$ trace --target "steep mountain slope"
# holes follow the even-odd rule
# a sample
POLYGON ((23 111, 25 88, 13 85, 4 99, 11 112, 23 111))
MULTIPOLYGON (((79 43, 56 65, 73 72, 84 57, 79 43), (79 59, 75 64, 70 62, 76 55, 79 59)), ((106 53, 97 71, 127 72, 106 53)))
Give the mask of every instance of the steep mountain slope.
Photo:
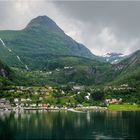
POLYGON ((42 67, 46 65, 47 59, 49 57, 53 55, 55 57, 62 55, 77 56, 81 56, 87 58, 93 58, 97 57, 95 56, 83 45, 78 43, 64 33, 56 24, 56 23, 46 16, 39 16, 31 21, 26 27, 25 29, 18 31, 0 31, 0 39, 1 37, 0 46, 0 58, 6 63, 11 66, 24 68, 27 66, 31 69, 41 69, 40 64, 42 67), (3 42, 4 43, 6 47, 3 46, 3 42))
POLYGON ((114 65, 116 70, 120 70, 122 72, 127 72, 131 70, 138 69, 136 68, 140 67, 140 50, 137 51, 130 55, 125 59, 123 60, 119 63, 115 65, 114 65))
POLYGON ((126 83, 130 85, 131 86, 137 87, 138 85, 140 88, 140 50, 139 50, 134 53, 130 55, 130 56, 123 60, 119 63, 113 66, 116 72, 117 71, 119 73, 117 77, 115 78, 113 83, 122 84, 126 83))

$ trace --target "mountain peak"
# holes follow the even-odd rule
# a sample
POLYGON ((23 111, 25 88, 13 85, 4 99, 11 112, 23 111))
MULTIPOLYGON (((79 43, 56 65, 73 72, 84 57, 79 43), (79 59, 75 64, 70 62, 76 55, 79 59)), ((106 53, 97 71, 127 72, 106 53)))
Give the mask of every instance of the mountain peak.
POLYGON ((124 58, 124 54, 115 52, 108 52, 110 53, 105 53, 107 54, 103 55, 103 57, 106 61, 112 63, 110 64, 115 64, 119 62, 124 58))
POLYGON ((50 18, 48 16, 44 15, 45 16, 39 16, 35 18, 30 21, 26 28, 32 28, 43 27, 41 26, 45 27, 43 26, 50 28, 54 28, 52 27, 57 26, 55 22, 50 18))
POLYGON ((121 53, 111 52, 109 53, 108 53, 104 56, 111 57, 120 57, 124 55, 121 53))

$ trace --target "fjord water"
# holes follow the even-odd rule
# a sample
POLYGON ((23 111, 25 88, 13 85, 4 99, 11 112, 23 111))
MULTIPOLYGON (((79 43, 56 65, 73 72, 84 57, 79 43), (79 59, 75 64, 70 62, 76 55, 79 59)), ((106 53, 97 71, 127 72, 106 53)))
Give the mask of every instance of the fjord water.
POLYGON ((37 111, 15 112, 8 112, 4 111, 6 112, 0 112, 0 139, 36 139, 40 140, 45 139, 120 139, 140 139, 140 132, 139 134, 140 126, 140 112, 138 111, 122 111, 116 112, 117 111, 108 112, 110 111, 102 112, 94 112, 88 113, 90 112, 84 113, 68 112, 60 111, 62 112, 56 111, 58 112, 37 111))

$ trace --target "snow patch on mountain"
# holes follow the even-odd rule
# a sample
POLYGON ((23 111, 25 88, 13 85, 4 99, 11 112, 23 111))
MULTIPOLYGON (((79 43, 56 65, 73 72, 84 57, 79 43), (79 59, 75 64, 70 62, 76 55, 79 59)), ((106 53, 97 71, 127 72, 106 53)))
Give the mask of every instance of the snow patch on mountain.
POLYGON ((109 53, 108 53, 102 56, 104 59, 106 61, 112 64, 115 64, 119 62, 123 59, 125 55, 121 53, 111 52, 109 53))

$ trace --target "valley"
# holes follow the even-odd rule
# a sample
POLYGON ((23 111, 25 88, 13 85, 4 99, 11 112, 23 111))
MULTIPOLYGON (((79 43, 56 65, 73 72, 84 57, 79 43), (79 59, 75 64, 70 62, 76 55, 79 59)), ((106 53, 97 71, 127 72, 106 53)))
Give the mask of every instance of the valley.
MULTIPOLYGON (((123 57, 119 54, 112 53, 105 57, 100 57, 93 54, 83 45, 75 41, 64 33, 62 29, 60 29, 56 23, 46 16, 39 16, 31 21, 24 29, 17 31, 0 31, 0 97, 2 101, 7 100, 10 106, 14 107, 19 105, 23 107, 43 107, 71 108, 95 106, 106 107, 109 109, 109 105, 116 104, 135 104, 139 107, 140 101, 140 52, 139 50, 126 57, 123 57), (109 58, 108 62, 105 61, 109 58)), ((4 106, 0 108, 5 108, 4 106)))

